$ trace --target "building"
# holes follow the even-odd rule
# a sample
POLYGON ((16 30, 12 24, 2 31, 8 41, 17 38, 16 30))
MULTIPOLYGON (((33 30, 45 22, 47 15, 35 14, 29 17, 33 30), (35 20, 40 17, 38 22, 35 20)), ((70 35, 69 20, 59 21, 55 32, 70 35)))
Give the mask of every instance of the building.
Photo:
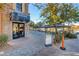
POLYGON ((30 20, 30 16, 28 12, 28 4, 22 3, 5 3, 3 4, 2 5, 2 10, 0 10, 0 34, 4 34, 8 35, 9 39, 15 39, 23 37, 26 37, 26 33, 28 28, 28 24, 30 20))
POLYGON ((79 33, 79 22, 76 23, 71 26, 71 29, 74 31, 72 32, 79 33))

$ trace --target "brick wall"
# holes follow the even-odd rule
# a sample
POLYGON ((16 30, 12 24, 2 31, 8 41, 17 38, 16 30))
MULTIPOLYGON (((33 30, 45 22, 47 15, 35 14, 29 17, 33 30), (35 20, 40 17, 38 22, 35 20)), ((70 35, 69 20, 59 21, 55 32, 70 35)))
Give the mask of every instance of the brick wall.
MULTIPOLYGON (((2 15, 2 19, 1 19, 1 14, 0 14, 0 34, 7 34, 9 36, 9 39, 12 39, 12 21, 10 20, 10 12, 11 12, 16 9, 16 4, 12 4, 12 3, 6 3, 4 4, 4 10, 1 13, 3 13, 3 15, 2 15), (2 20, 2 21, 1 21, 2 20), (2 33, 1 33, 2 32, 2 33)), ((24 12, 26 13, 27 12, 28 13, 28 9, 24 8, 25 7, 26 7, 25 4, 23 4, 23 14, 24 12), (25 9, 26 9, 26 10, 25 9)), ((27 31, 27 24, 25 24, 25 33, 27 31)))

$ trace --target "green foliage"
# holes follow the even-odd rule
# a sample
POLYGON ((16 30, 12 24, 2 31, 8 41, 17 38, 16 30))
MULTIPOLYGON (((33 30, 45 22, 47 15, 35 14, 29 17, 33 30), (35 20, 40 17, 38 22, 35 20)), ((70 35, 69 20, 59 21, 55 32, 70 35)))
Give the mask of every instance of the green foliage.
POLYGON ((1 34, 0 37, 0 47, 4 46, 7 42, 8 40, 8 36, 4 34, 1 34))
MULTIPOLYGON (((43 20, 47 20, 45 22, 49 25, 55 25, 55 32, 56 32, 55 38, 55 42, 59 41, 60 39, 59 40, 59 35, 57 33, 58 32, 56 24, 60 24, 61 22, 61 24, 66 22, 70 23, 75 20, 77 20, 74 18, 78 17, 76 15, 78 11, 78 9, 73 5, 75 4, 65 3, 60 3, 62 4, 58 3, 49 3, 44 5, 47 5, 42 8, 41 9, 41 17, 46 18, 43 20)), ((76 35, 73 34, 69 34, 71 35, 67 36, 71 38, 72 35, 74 37, 76 35)), ((64 29, 64 24, 63 26, 63 31, 64 29)), ((37 5, 40 6, 41 6, 41 4, 37 5)))
POLYGON ((78 7, 77 9, 74 5, 76 4, 71 4, 67 3, 69 4, 62 4, 60 8, 61 8, 60 11, 61 11, 60 14, 61 19, 65 20, 64 21, 64 22, 68 22, 69 23, 74 22, 75 19, 76 21, 77 16, 76 16, 78 12, 78 7))
POLYGON ((77 35, 69 32, 65 32, 65 37, 68 38, 72 39, 77 38, 77 35))
POLYGON ((42 22, 38 22, 36 25, 39 27, 43 25, 43 23, 42 22))
POLYGON ((29 23, 30 27, 34 28, 36 25, 33 21, 30 21, 30 25, 29 23))
POLYGON ((51 25, 52 22, 52 26, 53 24, 57 24, 57 23, 64 23, 64 22, 69 22, 69 23, 73 21, 76 20, 77 17, 79 16, 77 14, 79 14, 78 9, 77 7, 74 6, 75 4, 73 4, 72 3, 70 4, 70 3, 61 3, 60 5, 59 3, 37 4, 35 6, 38 7, 39 9, 41 9, 41 15, 43 18, 46 18, 46 20, 50 20, 47 22, 46 23, 51 25), (40 8, 39 7, 40 7, 40 8))

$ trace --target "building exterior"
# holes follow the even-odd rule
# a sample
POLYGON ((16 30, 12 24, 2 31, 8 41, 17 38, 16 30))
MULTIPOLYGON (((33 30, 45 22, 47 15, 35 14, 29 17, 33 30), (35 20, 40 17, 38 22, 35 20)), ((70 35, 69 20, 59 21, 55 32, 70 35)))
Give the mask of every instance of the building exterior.
POLYGON ((8 35, 9 39, 15 39, 23 37, 26 37, 26 33, 29 26, 28 25, 28 24, 30 20, 30 16, 28 12, 28 4, 22 3, 6 3, 2 4, 2 6, 3 7, 1 11, 0 9, 0 34, 4 34, 8 35))

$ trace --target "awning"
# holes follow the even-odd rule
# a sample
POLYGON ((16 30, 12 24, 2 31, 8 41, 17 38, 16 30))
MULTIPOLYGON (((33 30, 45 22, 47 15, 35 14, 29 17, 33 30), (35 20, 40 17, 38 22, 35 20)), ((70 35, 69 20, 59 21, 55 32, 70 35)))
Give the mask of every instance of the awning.
POLYGON ((30 20, 30 15, 29 14, 27 15, 22 14, 24 13, 19 13, 14 11, 14 12, 11 13, 12 18, 10 19, 13 21, 18 21, 25 22, 29 22, 30 20))

